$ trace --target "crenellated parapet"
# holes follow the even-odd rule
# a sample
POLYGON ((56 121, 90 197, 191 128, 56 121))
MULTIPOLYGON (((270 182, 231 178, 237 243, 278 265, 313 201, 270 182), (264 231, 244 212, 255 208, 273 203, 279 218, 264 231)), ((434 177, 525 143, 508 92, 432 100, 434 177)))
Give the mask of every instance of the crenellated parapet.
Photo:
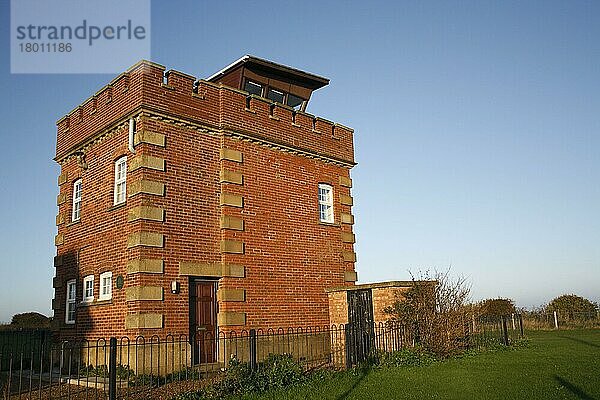
POLYGON ((164 66, 147 61, 140 61, 119 76, 57 122, 57 137, 56 160, 60 161, 69 155, 79 151, 99 136, 121 125, 131 117, 136 117, 143 112, 181 119, 218 133, 243 136, 267 142, 279 146, 333 159, 348 164, 353 164, 353 129, 266 99, 225 85, 212 83, 175 70, 166 71, 164 66))

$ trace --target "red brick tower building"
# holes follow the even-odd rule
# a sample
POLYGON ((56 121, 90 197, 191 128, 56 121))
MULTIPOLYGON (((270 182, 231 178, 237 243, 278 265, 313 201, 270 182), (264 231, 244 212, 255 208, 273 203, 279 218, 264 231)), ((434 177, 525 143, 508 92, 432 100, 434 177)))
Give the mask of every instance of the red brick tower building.
POLYGON ((60 164, 57 226, 53 310, 61 338, 181 334, 232 329, 324 325, 329 324, 327 289, 353 285, 356 280, 354 244, 350 170, 354 164, 352 129, 306 113, 306 105, 313 91, 329 83, 328 79, 247 55, 204 81, 144 60, 130 68, 57 122, 56 162, 60 164))

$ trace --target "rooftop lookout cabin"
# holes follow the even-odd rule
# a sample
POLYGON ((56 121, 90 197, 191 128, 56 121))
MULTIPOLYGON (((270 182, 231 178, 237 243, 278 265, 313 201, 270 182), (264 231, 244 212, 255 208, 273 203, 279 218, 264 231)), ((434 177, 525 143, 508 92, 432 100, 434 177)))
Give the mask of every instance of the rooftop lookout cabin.
POLYGON ((219 83, 248 92, 249 94, 259 96, 304 112, 310 99, 312 92, 329 84, 329 79, 293 68, 249 55, 245 55, 211 76, 206 80, 215 83, 219 83))

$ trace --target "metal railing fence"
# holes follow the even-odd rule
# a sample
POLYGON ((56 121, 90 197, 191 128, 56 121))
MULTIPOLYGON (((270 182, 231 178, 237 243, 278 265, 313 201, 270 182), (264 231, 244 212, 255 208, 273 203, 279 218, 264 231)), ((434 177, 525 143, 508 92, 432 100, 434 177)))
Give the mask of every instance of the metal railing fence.
MULTIPOLYGON (((215 335, 202 332, 197 336, 176 335, 88 340, 52 343, 47 336, 39 336, 40 340, 22 340, 13 337, 10 345, 0 346, 0 386, 3 399, 137 399, 170 398, 176 394, 206 385, 206 378, 217 377, 233 363, 248 363, 251 369, 260 369, 262 362, 272 355, 286 355, 301 365, 304 370, 323 368, 345 369, 361 363, 371 355, 411 348, 419 344, 420 337, 411 325, 389 322, 373 324, 360 330, 350 324, 302 328, 259 329, 219 332, 215 335)), ((506 344, 523 334, 522 320, 504 317, 500 319, 465 318, 459 328, 465 333, 459 335, 465 347, 481 347, 494 343, 506 344)))

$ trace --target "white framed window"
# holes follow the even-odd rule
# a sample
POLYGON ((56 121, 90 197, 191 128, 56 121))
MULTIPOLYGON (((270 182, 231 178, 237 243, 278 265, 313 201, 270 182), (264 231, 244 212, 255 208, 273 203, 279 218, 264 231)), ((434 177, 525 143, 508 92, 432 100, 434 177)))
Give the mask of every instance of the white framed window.
POLYGON ((100 274, 100 289, 99 300, 108 300, 112 298, 112 272, 103 272, 105 273, 100 274))
POLYGON ((77 221, 80 219, 81 213, 82 189, 82 179, 78 179, 74 182, 73 189, 72 215, 72 221, 77 221))
POLYGON ((125 156, 118 159, 115 163, 115 169, 114 192, 114 205, 120 204, 126 202, 126 186, 127 164, 127 157, 125 156))
POLYGON ((70 324, 75 324, 76 295, 76 280, 68 280, 66 286, 66 300, 65 319, 65 323, 70 324))
POLYGON ((331 185, 325 184, 319 184, 318 191, 319 213, 319 217, 321 222, 332 223, 334 222, 333 201, 333 189, 331 185))
POLYGON ((90 302, 94 300, 94 275, 89 275, 83 278, 83 290, 82 301, 85 302, 90 302))

